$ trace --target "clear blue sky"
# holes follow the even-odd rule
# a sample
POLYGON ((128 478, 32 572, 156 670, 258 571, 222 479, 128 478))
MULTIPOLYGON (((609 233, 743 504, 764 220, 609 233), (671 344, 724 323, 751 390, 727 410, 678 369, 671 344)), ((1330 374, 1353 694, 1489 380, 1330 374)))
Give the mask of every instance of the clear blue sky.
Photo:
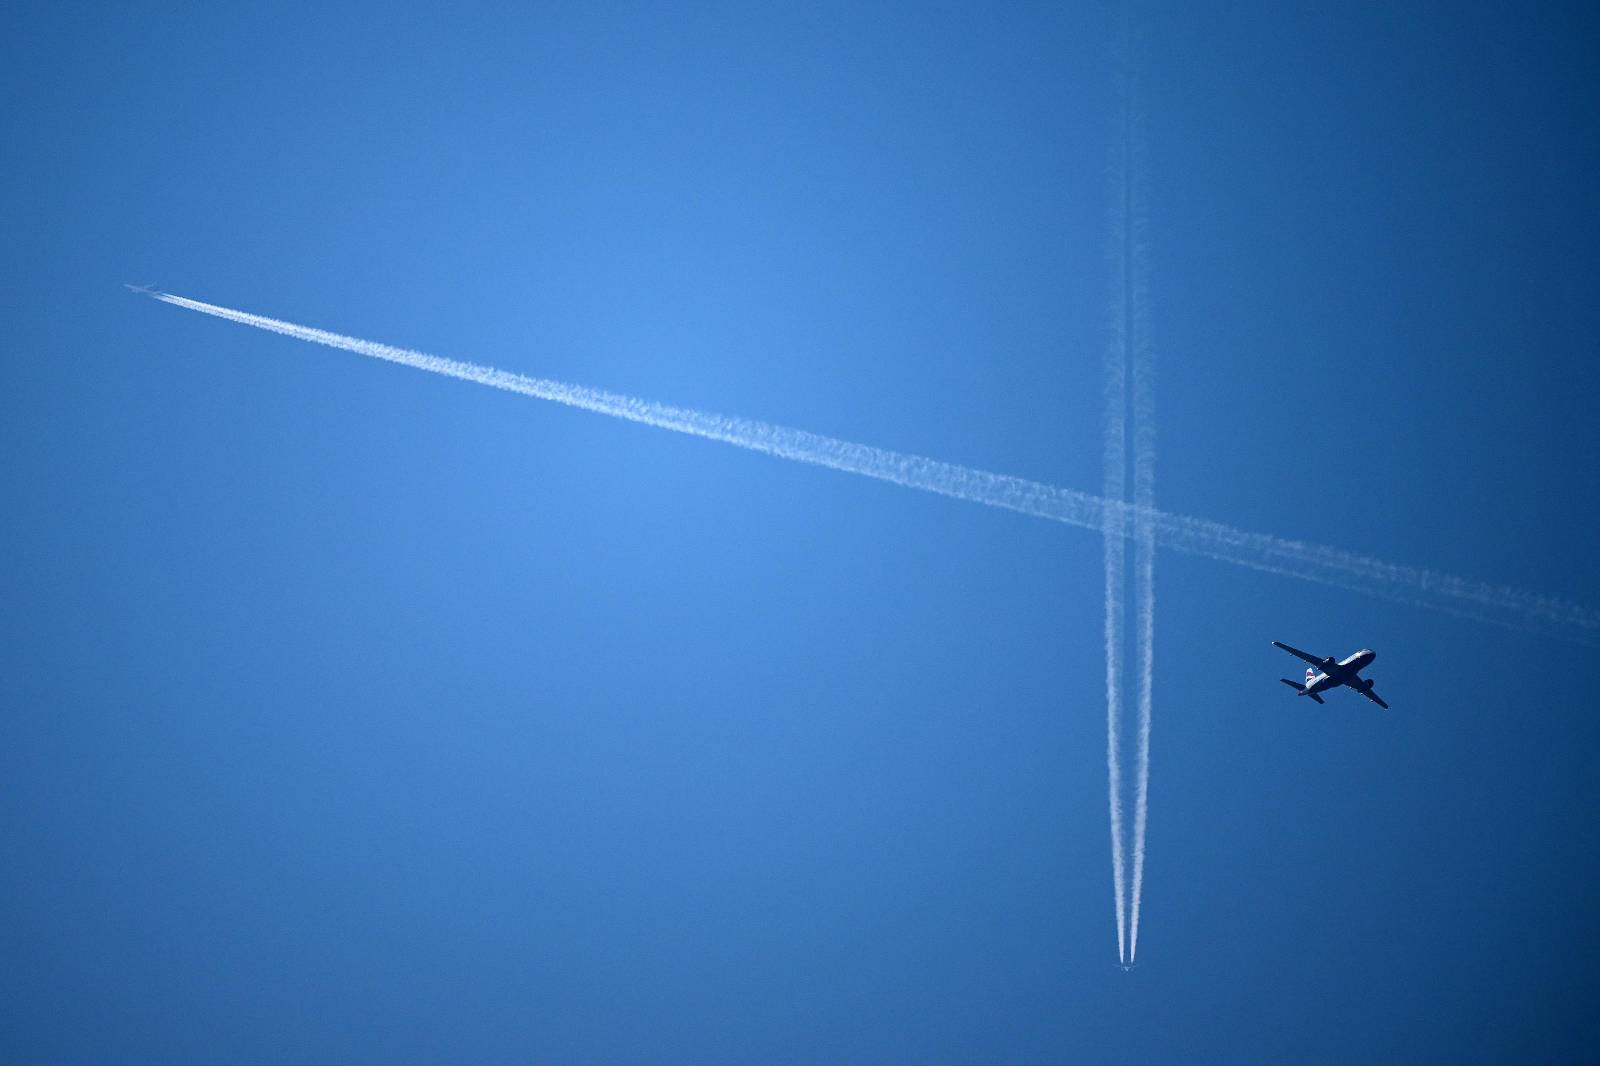
MULTIPOLYGON (((131 297, 124 280, 393 343, 1092 490, 1100 484, 1100 365, 1107 333, 1107 165, 1117 126, 1114 7, 686 5, 442 8, 17 4, 3 18, 5 343, 0 350, 0 916, 0 1059, 19 1062, 1275 1062, 1576 1060, 1595 1047, 1596 652, 1181 555, 1160 556, 1151 831, 1138 971, 1117 972, 1106 821, 1100 541, 1093 534, 737 451, 323 350, 131 297), (1334 654, 1370 645, 1387 715, 1345 692, 1314 708, 1275 681, 1300 671, 1271 638, 1334 654)), ((1600 108, 1588 9, 1497 4, 1322 10, 1269 3, 1143 10, 1162 507, 1600 605, 1596 554, 1600 108)))

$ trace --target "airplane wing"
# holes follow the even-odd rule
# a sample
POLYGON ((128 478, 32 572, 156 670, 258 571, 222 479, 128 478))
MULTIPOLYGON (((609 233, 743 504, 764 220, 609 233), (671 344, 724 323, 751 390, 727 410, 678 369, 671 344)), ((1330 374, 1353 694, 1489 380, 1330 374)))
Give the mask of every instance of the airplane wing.
POLYGON ((1324 666, 1324 659, 1277 641, 1272 641, 1273 645, 1295 656, 1320 669, 1324 666))
POLYGON ((1389 705, 1377 695, 1370 686, 1357 689, 1364 696, 1384 709, 1389 709, 1389 705))

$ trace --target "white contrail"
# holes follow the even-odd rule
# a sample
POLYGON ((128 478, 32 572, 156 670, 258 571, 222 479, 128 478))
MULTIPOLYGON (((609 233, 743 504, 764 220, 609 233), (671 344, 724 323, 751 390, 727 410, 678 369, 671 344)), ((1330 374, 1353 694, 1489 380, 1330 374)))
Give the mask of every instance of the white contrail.
MULTIPOLYGON (((1122 736, 1124 619, 1126 572, 1127 510, 1107 507, 1103 514, 1104 628, 1106 682, 1107 765, 1109 821, 1119 963, 1129 962, 1123 786, 1120 749, 1122 736)), ((1127 433, 1126 293, 1121 212, 1114 208, 1111 214, 1111 311, 1103 371, 1103 467, 1102 490, 1105 499, 1121 502, 1126 499, 1127 433)), ((1122 161, 1113 159, 1114 174, 1120 171, 1122 161)))
POLYGON ((1565 600, 1390 563, 1331 547, 1254 533, 1208 520, 1136 507, 1073 490, 835 439, 801 430, 681 408, 381 344, 154 291, 149 295, 163 302, 314 343, 666 429, 715 440, 775 456, 844 471, 1104 533, 1108 509, 1124 516, 1114 526, 1128 530, 1131 517, 1142 514, 1149 522, 1160 546, 1265 572, 1303 579, 1517 629, 1543 631, 1573 643, 1600 645, 1600 612, 1565 600))
POLYGON ((1133 417, 1133 492, 1134 590, 1137 618, 1138 698, 1130 919, 1129 962, 1136 960, 1144 875, 1150 770, 1150 743, 1153 703, 1155 530, 1150 518, 1154 510, 1155 445, 1153 348, 1150 335, 1148 217, 1143 206, 1143 158, 1145 151, 1130 31, 1124 89, 1124 198, 1128 333, 1132 353, 1131 406, 1133 417))

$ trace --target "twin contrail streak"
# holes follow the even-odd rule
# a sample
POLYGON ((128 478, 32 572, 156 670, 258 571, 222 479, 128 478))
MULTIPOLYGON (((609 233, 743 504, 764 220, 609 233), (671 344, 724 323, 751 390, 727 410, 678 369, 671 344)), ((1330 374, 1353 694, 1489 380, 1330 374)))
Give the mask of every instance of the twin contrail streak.
MULTIPOLYGON (((1129 963, 1126 860, 1121 759, 1123 684, 1124 617, 1126 573, 1127 511, 1107 506, 1103 515, 1104 629, 1106 672, 1107 780, 1116 930, 1120 963, 1129 963)), ((1121 253, 1121 216, 1113 210, 1112 265, 1113 284, 1110 335, 1104 362, 1104 423, 1102 491, 1106 500, 1120 502, 1126 500, 1127 460, 1127 425, 1126 300, 1121 253)))
POLYGON ((1131 16, 1124 12, 1120 83, 1122 100, 1120 137, 1112 153, 1109 240, 1110 308, 1108 341, 1105 356, 1103 491, 1106 500, 1129 500, 1129 439, 1132 443, 1132 526, 1119 527, 1108 513, 1104 531, 1108 787, 1119 961, 1128 966, 1136 961, 1141 908, 1148 810, 1153 680, 1155 527, 1153 522, 1155 454, 1152 357, 1148 311, 1148 260, 1141 183, 1142 139, 1138 119, 1132 57, 1131 16), (1136 670, 1137 727, 1134 751, 1133 826, 1130 846, 1123 823, 1125 798, 1121 754, 1127 670, 1124 666, 1127 568, 1126 541, 1133 540, 1134 640, 1133 666, 1136 670), (1131 879, 1125 868, 1131 851, 1131 879))
MULTIPOLYGON (((1106 666, 1107 778, 1118 956, 1120 964, 1131 964, 1137 940, 1138 909, 1135 901, 1130 914, 1127 865, 1128 837, 1124 822, 1126 793, 1122 765, 1125 693, 1127 537, 1149 524, 1127 513, 1108 508, 1103 525, 1104 603, 1106 666)), ((1102 492, 1106 500, 1124 503, 1128 500, 1129 354, 1132 330, 1129 273, 1129 157, 1126 108, 1122 137, 1112 153, 1108 253, 1110 285, 1109 335, 1104 357, 1102 492)), ((1136 885, 1140 876, 1139 862, 1135 857, 1133 879, 1136 885)))
POLYGON ((1136 521, 1146 521, 1158 545, 1187 554, 1354 591, 1516 629, 1542 631, 1576 644, 1600 645, 1600 612, 1565 600, 1390 563, 1331 547, 1254 533, 1212 521, 1140 507, 1078 491, 869 446, 763 422, 696 411, 396 347, 154 291, 148 294, 159 301, 313 343, 656 427, 710 439, 778 457, 834 469, 1103 533, 1108 528, 1129 532, 1136 521))
POLYGON ((1147 831, 1153 689, 1155 593, 1155 530, 1150 516, 1154 513, 1155 447, 1153 359, 1149 313, 1149 251, 1146 216, 1143 205, 1142 160, 1145 149, 1131 54, 1125 90, 1124 159, 1124 266, 1127 285, 1127 343, 1132 352, 1131 395, 1133 450, 1133 524, 1137 667, 1139 674, 1137 734, 1135 756, 1135 801, 1128 962, 1136 961, 1140 920, 1147 831))

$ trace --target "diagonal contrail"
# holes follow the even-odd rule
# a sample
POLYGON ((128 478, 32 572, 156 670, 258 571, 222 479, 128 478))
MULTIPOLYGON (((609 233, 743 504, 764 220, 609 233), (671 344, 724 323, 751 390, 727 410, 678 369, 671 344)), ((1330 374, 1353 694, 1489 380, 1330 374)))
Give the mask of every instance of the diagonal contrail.
POLYGON ((1390 563, 1336 548, 1254 533, 1213 521, 1133 506, 1074 490, 845 441, 797 429, 665 405, 590 388, 528 376, 343 335, 160 292, 149 293, 159 301, 294 338, 508 391, 725 443, 766 454, 838 470, 1104 533, 1108 510, 1123 516, 1114 526, 1127 530, 1133 517, 1146 518, 1160 546, 1264 572, 1288 576, 1520 630, 1546 632, 1559 639, 1591 646, 1600 645, 1600 612, 1569 601, 1390 563))

